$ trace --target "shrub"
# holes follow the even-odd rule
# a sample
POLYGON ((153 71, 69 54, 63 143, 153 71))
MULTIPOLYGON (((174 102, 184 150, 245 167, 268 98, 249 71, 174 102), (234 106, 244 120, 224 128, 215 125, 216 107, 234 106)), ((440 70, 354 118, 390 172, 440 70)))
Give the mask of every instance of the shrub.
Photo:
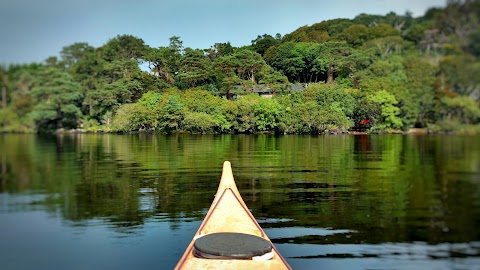
POLYGON ((210 115, 203 112, 187 112, 184 117, 183 122, 183 126, 185 130, 195 133, 211 133, 216 125, 216 122, 214 118, 210 115))

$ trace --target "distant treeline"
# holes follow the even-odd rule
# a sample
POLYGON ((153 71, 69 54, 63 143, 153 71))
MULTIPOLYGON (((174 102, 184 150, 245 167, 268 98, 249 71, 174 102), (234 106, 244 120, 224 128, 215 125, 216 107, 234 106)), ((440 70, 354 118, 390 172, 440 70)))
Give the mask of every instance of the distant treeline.
POLYGON ((0 68, 0 132, 50 132, 59 129, 80 129, 84 131, 125 132, 144 130, 159 132, 242 133, 270 132, 285 133, 321 133, 332 130, 343 131, 354 128, 373 131, 406 130, 413 127, 427 128, 433 131, 455 131, 480 133, 480 60, 480 0, 448 1, 446 8, 430 8, 423 17, 413 18, 409 13, 398 15, 392 12, 384 16, 362 14, 353 19, 336 19, 302 27, 284 36, 263 34, 252 41, 251 45, 237 48, 228 43, 217 43, 207 49, 195 49, 184 47, 180 37, 171 37, 169 46, 153 48, 145 44, 143 40, 130 35, 119 35, 97 49, 86 43, 76 43, 62 48, 59 58, 51 56, 42 63, 4 66, 0 68), (252 90, 259 84, 268 87, 273 94, 272 98, 261 97, 252 90), (304 91, 291 91, 292 83, 309 84, 304 91))

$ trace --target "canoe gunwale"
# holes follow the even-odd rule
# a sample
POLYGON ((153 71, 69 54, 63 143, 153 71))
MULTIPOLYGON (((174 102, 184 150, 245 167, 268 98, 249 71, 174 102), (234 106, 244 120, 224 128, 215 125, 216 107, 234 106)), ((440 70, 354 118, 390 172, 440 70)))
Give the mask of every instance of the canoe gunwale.
MULTIPOLYGON (((260 226, 243 201, 243 200, 238 197, 236 192, 230 187, 224 189, 220 196, 216 198, 214 204, 210 207, 209 211, 203 221, 197 232, 198 236, 196 238, 203 236, 202 231, 210 219, 225 194, 230 191, 235 198, 245 211, 249 217, 254 223, 261 234, 261 237, 264 238, 266 236, 263 230, 260 226)), ((188 258, 188 256, 183 256, 182 260, 178 263, 178 268, 181 268, 185 262, 188 258)), ((187 254, 193 252, 195 246, 190 245, 186 253, 187 254)), ((278 252, 272 243, 272 249, 278 252)))
MULTIPOLYGON (((182 269, 190 258, 195 257, 194 250, 194 244, 195 240, 205 235, 203 231, 209 222, 215 211, 222 201, 226 193, 229 194, 228 191, 232 194, 237 202, 242 208, 244 212, 255 226, 258 233, 256 236, 261 235, 260 237, 269 241, 272 247, 272 251, 276 255, 270 260, 275 260, 282 263, 282 268, 288 269, 292 269, 290 265, 286 261, 284 257, 280 254, 275 246, 258 223, 253 215, 248 208, 243 200, 234 180, 230 162, 226 160, 223 165, 221 180, 213 201, 203 221, 179 262, 176 265, 175 269, 182 269)), ((237 261, 238 259, 226 259, 228 260, 237 261)), ((216 259, 204 259, 215 261, 216 259)), ((239 261, 245 261, 243 258, 239 261)), ((221 261, 225 259, 217 259, 221 261)))
POLYGON ((237 195, 235 191, 231 188, 225 188, 221 195, 215 203, 211 208, 201 225, 198 231, 201 235, 203 229, 216 209, 221 200, 227 191, 230 191, 245 211, 261 233, 261 237, 265 239, 265 233, 249 210, 243 202, 237 195))

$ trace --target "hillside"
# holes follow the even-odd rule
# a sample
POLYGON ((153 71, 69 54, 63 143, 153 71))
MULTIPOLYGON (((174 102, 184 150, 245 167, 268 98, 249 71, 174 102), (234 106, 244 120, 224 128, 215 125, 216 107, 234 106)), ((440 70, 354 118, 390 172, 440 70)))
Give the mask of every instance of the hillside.
POLYGON ((229 133, 252 133, 263 132, 316 134, 331 131, 361 130, 378 131, 406 130, 413 127, 426 128, 435 132, 480 133, 480 76, 480 0, 468 1, 450 1, 445 8, 432 8, 419 18, 391 13, 382 16, 361 14, 353 19, 335 19, 301 27, 285 36, 266 34, 260 35, 248 46, 237 48, 228 43, 218 43, 204 49, 185 48, 180 37, 171 37, 169 46, 153 48, 137 37, 128 35, 114 37, 101 47, 96 48, 86 43, 76 43, 63 47, 59 58, 51 57, 40 63, 2 67, 0 71, 1 100, 0 132, 50 132, 59 129, 80 129, 84 131, 127 132, 142 130, 162 132, 229 133), (268 89, 273 98, 260 97, 253 89, 268 89), (304 85, 306 90, 292 90, 292 85, 304 85))

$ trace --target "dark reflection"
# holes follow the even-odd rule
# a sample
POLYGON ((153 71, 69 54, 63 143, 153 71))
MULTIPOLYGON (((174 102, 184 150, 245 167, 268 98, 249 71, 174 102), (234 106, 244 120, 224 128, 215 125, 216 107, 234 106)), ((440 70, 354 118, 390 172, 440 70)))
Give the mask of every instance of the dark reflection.
MULTIPOLYGON (((116 231, 127 232, 141 228, 150 222, 168 222, 173 231, 186 222, 202 220, 216 190, 223 160, 231 160, 240 191, 256 218, 275 221, 261 223, 267 229, 288 228, 293 232, 298 228, 322 228, 345 229, 350 232, 330 235, 302 233, 292 236, 285 235, 271 238, 278 244, 304 244, 315 245, 405 243, 424 242, 429 244, 452 243, 475 243, 480 241, 480 142, 477 137, 443 136, 287 136, 260 135, 71 135, 48 137, 38 137, 31 135, 0 135, 0 196, 3 196, 0 213, 19 212, 34 208, 57 214, 74 226, 87 226, 88 221, 100 219, 116 231)), ((358 258, 379 256, 374 254, 347 254, 340 252, 335 254, 299 255, 291 258, 358 258)), ((473 254, 465 254, 457 249, 445 257, 479 256, 479 247, 475 245, 473 254)))
POLYGON ((349 254, 335 253, 333 254, 326 254, 310 256, 297 256, 293 258, 308 259, 328 258, 337 258, 341 259, 350 258, 377 258, 381 256, 374 254, 349 254))

